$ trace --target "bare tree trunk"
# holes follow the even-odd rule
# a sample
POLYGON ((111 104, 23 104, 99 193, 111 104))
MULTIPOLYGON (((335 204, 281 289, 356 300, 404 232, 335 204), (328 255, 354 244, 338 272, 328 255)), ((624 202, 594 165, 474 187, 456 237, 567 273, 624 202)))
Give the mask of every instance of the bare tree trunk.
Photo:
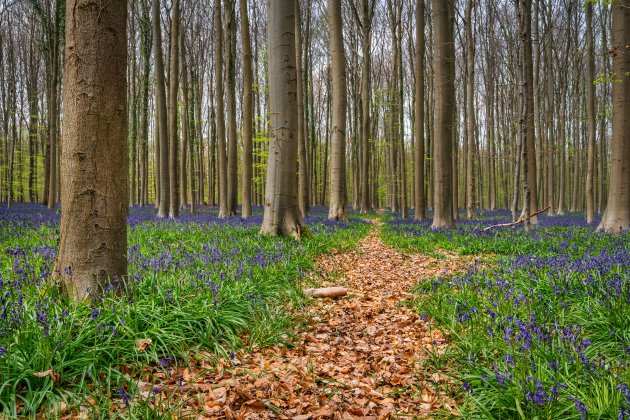
POLYGON ((475 86, 475 51, 472 27, 472 21, 474 4, 475 0, 466 0, 465 24, 467 57, 467 88, 467 101, 466 105, 467 123, 467 143, 466 164, 466 201, 467 219, 474 219, 476 216, 475 206, 476 202, 475 191, 475 162, 474 158, 476 127, 476 117, 474 104, 475 86))
POLYGON ((587 223, 593 223, 595 215, 594 184, 595 154, 596 131, 595 118, 595 98, 594 73, 594 56, 593 37, 592 18, 593 4, 588 2, 584 5, 586 20, 586 73, 585 77, 586 93, 586 105, 588 136, 587 161, 586 186, 585 192, 586 198, 586 219, 587 223))
POLYGON ((169 88, 168 125, 169 149, 168 147, 169 177, 169 218, 179 218, 179 196, 178 167, 178 151, 179 147, 178 130, 178 103, 179 59, 179 0, 173 0, 172 7, 170 42, 169 88))
POLYGON ((441 0, 433 0, 432 6, 434 30, 434 48, 435 72, 434 79, 436 104, 435 105, 434 143, 435 153, 433 157, 434 163, 434 214, 432 228, 450 227, 454 224, 452 194, 452 152, 455 94, 455 88, 454 84, 455 74, 454 27, 454 3, 441 0))
POLYGON ((37 202, 36 177, 37 173, 36 162, 36 147, 38 140, 39 110, 38 105, 39 88, 38 83, 38 67, 36 64, 34 44, 31 42, 29 50, 29 64, 27 84, 27 95, 28 101, 29 123, 28 127, 29 133, 29 167, 28 190, 29 202, 37 202))
POLYGON ((55 24, 53 29, 54 33, 49 35, 50 72, 50 85, 48 111, 49 121, 49 126, 48 137, 50 146, 49 159, 48 194, 47 204, 49 209, 55 208, 57 201, 57 178, 58 162, 57 158, 58 142, 58 121, 59 117, 58 108, 58 93, 60 56, 59 55, 61 30, 59 23, 61 19, 62 9, 62 0, 55 1, 55 24))
POLYGON ((141 40, 140 45, 142 64, 143 69, 140 96, 140 129, 141 167, 141 177, 140 196, 139 203, 143 206, 148 203, 149 171, 149 149, 148 145, 149 137, 149 89, 151 65, 150 54, 151 56, 151 44, 152 40, 151 35, 149 6, 146 0, 141 0, 142 14, 140 21, 140 32, 141 40))
POLYGON ((162 40, 160 18, 160 0, 153 0, 152 6, 153 10, 153 44, 155 69, 157 129, 158 133, 159 151, 159 195, 158 218, 164 218, 168 216, 170 195, 169 194, 169 145, 167 121, 167 112, 164 65, 163 61, 162 40))
POLYGON ((361 10, 360 20, 361 24, 362 47, 361 82, 361 178, 362 182, 361 187, 361 213, 368 213, 371 207, 369 189, 369 179, 370 175, 369 171, 370 149, 369 141, 370 125, 370 86, 371 64, 371 38, 372 18, 374 3, 367 0, 361 0, 360 6, 361 10))
POLYGON ((64 107, 62 194, 63 209, 61 220, 59 252, 55 270, 65 285, 67 293, 76 300, 84 300, 88 295, 97 296, 110 284, 124 281, 127 271, 128 164, 126 94, 127 42, 126 31, 127 1, 110 2, 98 8, 78 7, 79 0, 69 0, 66 17, 66 58, 63 89, 64 107))
POLYGON ((346 75, 341 10, 341 3, 337 0, 328 0, 328 21, 330 37, 330 45, 332 60, 332 122, 330 176, 330 202, 328 218, 332 220, 347 219, 345 208, 346 204, 345 181, 346 127, 347 96, 346 83, 346 75))
POLYGON ((300 13, 300 4, 299 0, 295 0, 296 14, 296 26, 295 30, 296 46, 297 89, 298 125, 298 134, 299 186, 299 206, 303 217, 307 217, 310 211, 309 188, 309 172, 307 154, 307 134, 304 105, 304 87, 302 63, 302 43, 300 13))
POLYGON ((215 46, 214 55, 215 53, 215 68, 216 90, 215 94, 216 98, 216 116, 217 156, 219 208, 218 218, 224 218, 230 215, 229 206, 227 171, 227 158, 225 144, 225 112, 224 99, 223 76, 223 37, 221 5, 221 0, 215 0, 214 6, 215 46))
POLYGON ((424 184, 425 180, 424 173, 425 169, 424 162, 424 100, 424 71, 425 37, 424 33, 425 27, 425 19, 424 15, 425 11, 424 0, 416 0, 416 38, 415 61, 415 112, 414 116, 415 120, 414 126, 415 132, 414 167, 414 185, 415 191, 414 196, 415 200, 414 205, 415 210, 414 219, 421 220, 425 218, 425 209, 426 205, 424 184))
POLYGON ((294 236, 299 238, 304 227, 297 201, 297 186, 295 179, 297 172, 297 138, 296 134, 298 114, 296 101, 297 83, 295 49, 295 0, 275 0, 270 2, 268 10, 269 92, 270 139, 263 221, 261 228, 261 234, 294 236))
MULTIPOLYGON (((188 170, 187 165, 189 157, 192 164, 190 166, 192 171, 194 158, 193 151, 194 151, 193 142, 190 138, 190 125, 191 119, 189 93, 188 67, 186 54, 185 38, 183 32, 180 37, 180 45, 182 84, 183 107, 182 112, 182 145, 181 158, 179 167, 180 197, 180 202, 183 209, 189 206, 188 197, 188 170)), ((191 211, 193 211, 194 205, 196 198, 191 184, 191 211)), ((191 172, 191 181, 194 178, 191 172)))
MULTIPOLYGON (((534 102, 532 56, 532 47, 531 28, 532 24, 531 15, 531 0, 519 0, 519 28, 521 40, 523 83, 525 91, 525 103, 523 116, 525 125, 524 137, 525 137, 523 154, 526 167, 524 171, 526 194, 529 202, 524 205, 525 215, 528 216, 537 212, 537 202, 536 157, 534 127, 534 115, 532 107, 534 102)), ((530 223, 537 224, 537 215, 527 219, 525 223, 526 229, 530 223)))
POLYGON ((252 140, 253 108, 253 83, 252 60, 251 44, 247 6, 247 0, 240 0, 240 27, 243 56, 243 127, 242 131, 243 145, 243 165, 242 188, 242 218, 249 218, 252 214, 251 204, 252 188, 252 140))
POLYGON ((630 227, 630 146, 628 142, 628 133, 630 133, 630 52, 627 45, 627 36, 630 31, 630 0, 615 0, 612 4, 612 31, 613 73, 618 80, 613 86, 613 124, 611 144, 611 155, 610 186, 607 206, 598 229, 611 233, 618 233, 630 227))
POLYGON ((237 135, 236 112, 236 65, 235 61, 236 47, 236 33, 235 10, 235 4, 234 0, 226 0, 225 5, 226 37, 225 54, 227 57, 226 69, 227 89, 228 136, 227 179, 227 193, 228 215, 236 215, 238 189, 237 162, 237 135))

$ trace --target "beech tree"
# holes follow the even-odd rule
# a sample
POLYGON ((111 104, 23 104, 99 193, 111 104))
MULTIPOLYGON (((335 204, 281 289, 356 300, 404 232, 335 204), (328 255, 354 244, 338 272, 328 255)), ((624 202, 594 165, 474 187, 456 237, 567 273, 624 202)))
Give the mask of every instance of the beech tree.
POLYGON ((66 17, 66 38, 63 92, 63 118, 61 190, 62 208, 59 251, 55 271, 65 285, 66 292, 75 300, 83 300, 89 295, 97 295, 113 282, 122 282, 127 273, 127 232, 128 184, 127 116, 126 105, 127 83, 126 75, 127 65, 127 2, 123 0, 105 4, 100 7, 79 7, 80 0, 68 0, 66 17))
POLYGON ((614 0, 612 4, 612 38, 613 74, 615 81, 613 85, 613 111, 611 150, 611 169, 609 199, 599 229, 611 233, 618 233, 630 227, 630 144, 628 134, 630 130, 630 52, 628 36, 630 32, 630 0, 614 0))
POLYGON ((254 116, 253 109, 253 84, 252 61, 251 42, 247 4, 247 0, 240 0, 239 4, 240 8, 240 26, 241 40, 243 52, 243 124, 242 132, 243 142, 243 164, 242 187, 242 218, 250 217, 252 213, 251 205, 252 185, 252 142, 253 120, 254 116))
POLYGON ((425 218, 425 173, 424 126, 424 104, 425 100, 424 73, 425 35, 424 0, 416 0, 416 39, 415 62, 415 111, 414 115, 415 121, 414 125, 415 133, 414 168, 414 206, 415 210, 414 219, 421 220, 425 218))
MULTIPOLYGON (((327 24, 328 0, 301 2, 294 0, 298 170, 290 176, 296 182, 300 215, 307 216, 312 205, 334 205, 338 192, 361 213, 384 206, 405 216, 410 201, 418 219, 424 217, 423 209, 441 208, 434 200, 444 181, 442 159, 450 160, 450 210, 455 221, 460 206, 472 217, 478 212, 512 207, 515 220, 550 205, 548 216, 584 210, 589 221, 596 220, 611 197, 612 175, 612 92, 620 78, 613 72, 610 39, 612 4, 590 0, 582 6, 571 0, 458 1, 453 4, 455 74, 449 154, 445 155, 440 138, 444 137, 442 83, 438 29, 431 1, 357 0, 339 3, 344 41, 340 44, 327 24), (346 146, 339 150, 337 79, 337 44, 344 50, 346 89, 343 138, 346 146)), ((130 205, 156 205, 159 217, 175 216, 182 208, 197 209, 199 204, 219 205, 219 216, 228 218, 242 204, 244 218, 256 212, 255 206, 264 206, 269 155, 269 49, 265 46, 267 2, 260 0, 183 0, 173 1, 135 0, 128 5, 128 86, 130 205)), ((64 55, 65 1, 58 0, 0 3, 0 201, 10 204, 38 200, 55 207, 59 200, 59 137, 65 128, 59 123, 64 55)))
POLYGON ((347 219, 345 208, 346 202, 345 168, 346 164, 345 158, 346 150, 346 129, 347 95, 344 46, 343 41, 343 29, 341 11, 341 3, 337 0, 328 0, 328 22, 330 33, 330 46, 332 57, 332 127, 332 146, 330 168, 330 202, 328 218, 334 220, 347 219))
POLYGON ((169 151, 168 127, 164 63, 163 58, 160 16, 160 0, 152 0, 152 19, 153 41, 154 59, 155 65, 156 117, 157 135, 158 139, 157 146, 157 158, 159 169, 158 173, 159 179, 159 195, 157 200, 158 210, 158 217, 163 218, 168 217, 170 206, 169 207, 170 194, 169 189, 170 185, 169 172, 169 151))
POLYGON ((297 172, 297 81, 295 51, 295 0, 276 0, 269 3, 268 12, 268 44, 269 56, 268 60, 270 129, 269 130, 269 157, 267 171, 264 205, 264 215, 261 230, 262 234, 294 236, 299 238, 304 227, 302 217, 298 207, 296 178, 297 172))
POLYGON ((455 78, 454 20, 454 5, 451 1, 433 0, 432 5, 432 15, 434 27, 434 52, 435 68, 434 83, 436 91, 435 99, 434 148, 434 167, 433 171, 434 183, 434 211, 432 227, 436 228, 451 227, 454 223, 452 193, 452 157, 455 90, 454 82, 455 78))

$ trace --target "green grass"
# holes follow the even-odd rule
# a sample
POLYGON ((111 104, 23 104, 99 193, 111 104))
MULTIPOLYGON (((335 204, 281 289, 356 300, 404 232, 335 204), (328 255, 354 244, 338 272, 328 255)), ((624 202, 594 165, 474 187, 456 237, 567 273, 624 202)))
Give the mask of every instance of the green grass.
POLYGON ((521 227, 483 231, 484 227, 499 222, 489 219, 463 223, 453 229, 433 231, 426 222, 391 220, 382 232, 385 241, 409 252, 437 252, 441 249, 481 256, 484 263, 470 268, 467 272, 428 280, 417 286, 415 298, 409 303, 450 335, 449 350, 437 364, 450 367, 460 385, 450 390, 461 402, 463 418, 504 419, 605 419, 630 418, 630 338, 630 237, 627 233, 617 236, 597 233, 593 226, 585 226, 579 214, 562 218, 542 218, 541 226, 526 234, 521 227), (495 254, 488 260, 485 256, 489 253, 495 254))
POLYGON ((5 311, 0 323, 0 410, 7 417, 33 417, 36 413, 53 412, 62 402, 73 408, 86 407, 91 418, 110 416, 110 408, 122 402, 119 389, 132 396, 130 407, 117 414, 125 418, 154 418, 181 413, 176 401, 158 401, 154 406, 141 396, 136 386, 137 379, 152 382, 154 373, 169 371, 162 364, 186 366, 190 356, 203 351, 226 357, 233 351, 277 344, 290 344, 296 325, 292 310, 307 303, 299 287, 304 273, 312 268, 314 256, 334 250, 349 250, 370 230, 368 225, 359 221, 333 224, 322 220, 311 220, 310 237, 298 244, 295 240, 260 236, 257 224, 234 220, 226 223, 201 216, 182 222, 140 221, 129 230, 130 276, 125 294, 113 289, 101 299, 78 305, 67 301, 48 281, 56 250, 57 226, 54 222, 19 228, 20 236, 9 234, 17 226, 15 221, 0 221, 0 234, 5 240, 0 259, 0 310, 5 311), (137 348, 138 340, 150 339, 151 343, 144 351, 137 348), (39 378, 33 374, 53 370, 56 381, 49 376, 39 378))

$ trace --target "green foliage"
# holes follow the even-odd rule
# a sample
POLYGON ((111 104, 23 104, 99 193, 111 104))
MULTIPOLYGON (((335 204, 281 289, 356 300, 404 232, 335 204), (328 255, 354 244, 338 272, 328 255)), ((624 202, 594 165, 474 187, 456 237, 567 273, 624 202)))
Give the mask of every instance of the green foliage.
POLYGON ((502 255, 472 266, 464 273, 445 273, 442 277, 426 280, 418 285, 412 304, 420 314, 431 318, 450 334, 450 351, 441 360, 460 382, 455 392, 462 401, 461 412, 465 418, 506 419, 546 419, 625 418, 630 411, 630 392, 627 387, 630 382, 630 306, 630 236, 601 234, 583 223, 583 215, 553 218, 541 217, 541 225, 528 234, 521 228, 496 228, 484 232, 483 227, 505 221, 506 214, 492 214, 484 220, 464 223, 454 229, 432 231, 427 223, 391 220, 382 233, 387 242, 405 250, 439 254, 443 250, 486 256, 490 253, 502 255))
POLYGON ((29 416, 57 409, 62 401, 72 407, 86 406, 92 418, 110 416, 110 407, 122 404, 120 389, 131 397, 130 407, 123 410, 124 417, 151 418, 181 414, 176 401, 157 401, 154 407, 138 390, 137 379, 152 383, 157 372, 168 373, 169 365, 182 367, 200 350, 226 355, 245 346, 250 348, 291 342, 292 308, 305 304, 299 283, 303 273, 313 267, 313 256, 335 249, 353 247, 370 226, 358 221, 332 224, 324 219, 310 221, 310 237, 299 244, 290 239, 259 236, 259 221, 246 222, 236 218, 223 222, 209 215, 206 208, 197 216, 184 215, 185 221, 156 221, 146 209, 130 219, 129 244, 130 276, 123 293, 114 288, 101 299, 83 305, 69 302, 46 280, 54 264, 58 231, 56 222, 0 220, 0 239, 4 245, 0 257, 0 311, 4 311, 0 325, 0 410, 8 417, 29 416), (152 343, 141 350, 136 343, 149 338, 152 343), (34 373, 53 371, 54 377, 34 373))

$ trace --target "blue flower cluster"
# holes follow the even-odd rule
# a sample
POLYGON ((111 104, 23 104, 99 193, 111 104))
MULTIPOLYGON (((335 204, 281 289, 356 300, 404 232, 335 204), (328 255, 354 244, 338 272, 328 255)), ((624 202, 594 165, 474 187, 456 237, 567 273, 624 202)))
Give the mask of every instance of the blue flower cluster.
POLYGON ((487 226, 507 222, 508 215, 494 212, 489 219, 461 222, 453 229, 432 231, 429 222, 391 221, 386 228, 391 238, 398 236, 404 244, 429 246, 427 237, 434 241, 434 247, 446 247, 464 253, 494 253, 498 255, 472 265, 465 273, 437 278, 418 286, 417 308, 454 332, 452 345, 459 350, 459 375, 473 402, 469 414, 484 416, 489 412, 499 418, 570 418, 574 415, 583 419, 593 415, 598 418, 630 418, 630 402, 628 388, 630 381, 630 238, 629 234, 613 235, 598 233, 578 215, 558 217, 540 217, 540 224, 527 234, 520 228, 496 228, 484 230, 487 226))

